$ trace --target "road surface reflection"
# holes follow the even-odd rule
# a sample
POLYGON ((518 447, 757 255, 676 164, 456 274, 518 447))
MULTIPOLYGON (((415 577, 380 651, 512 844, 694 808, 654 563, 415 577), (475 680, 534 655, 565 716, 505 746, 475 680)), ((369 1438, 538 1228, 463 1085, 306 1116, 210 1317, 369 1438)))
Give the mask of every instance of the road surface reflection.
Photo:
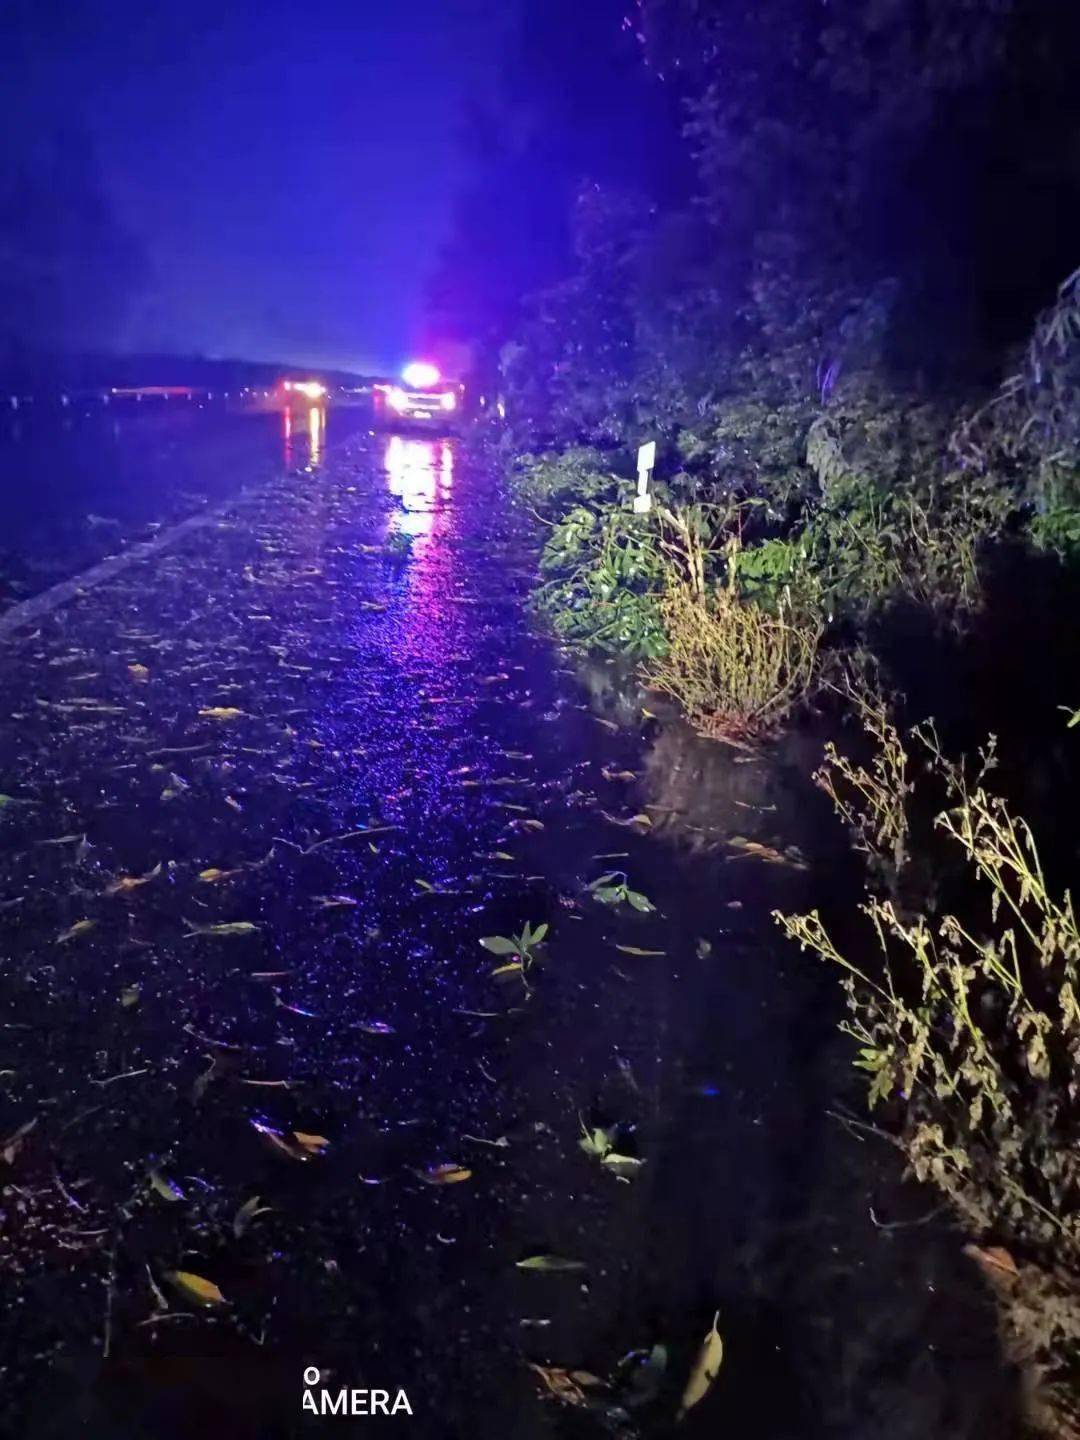
POLYGON ((399 500, 401 509, 391 528, 412 538, 414 556, 418 558, 436 534, 442 533, 444 526, 436 523, 448 507, 452 495, 454 474, 454 452, 452 442, 445 440, 425 440, 394 435, 388 439, 384 460, 390 494, 399 500))
POLYGON ((295 424, 293 408, 287 406, 282 412, 282 425, 283 457, 285 465, 290 468, 300 459, 311 465, 317 465, 321 461, 325 444, 326 424, 326 412, 324 407, 312 404, 307 410, 307 437, 306 454, 297 455, 297 449, 294 443, 295 424))

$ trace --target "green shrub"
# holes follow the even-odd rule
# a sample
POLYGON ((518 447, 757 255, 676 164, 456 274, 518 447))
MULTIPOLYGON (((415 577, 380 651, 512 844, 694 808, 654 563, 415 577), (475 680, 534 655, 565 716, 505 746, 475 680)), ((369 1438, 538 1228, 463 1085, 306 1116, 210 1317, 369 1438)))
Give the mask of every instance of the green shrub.
POLYGON ((544 514, 558 513, 573 504, 594 503, 614 496, 620 485, 620 479, 611 471, 607 455, 593 447, 577 446, 561 452, 549 451, 539 454, 525 454, 518 457, 513 473, 513 490, 525 503, 544 514))
POLYGON ((561 639, 573 645, 639 659, 661 655, 666 645, 658 600, 664 570, 653 517, 634 515, 625 498, 622 504, 603 507, 577 505, 554 527, 543 551, 540 565, 542 582, 534 596, 534 605, 561 639))

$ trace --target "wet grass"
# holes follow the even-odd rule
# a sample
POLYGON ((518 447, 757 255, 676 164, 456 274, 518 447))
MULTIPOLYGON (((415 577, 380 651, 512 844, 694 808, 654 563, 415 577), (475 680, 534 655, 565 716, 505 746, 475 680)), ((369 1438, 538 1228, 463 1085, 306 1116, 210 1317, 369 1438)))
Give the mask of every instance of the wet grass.
POLYGON ((134 565, 4 647, 0 831, 0 1179, 10 1300, 0 1332, 6 1428, 27 1436, 69 1432, 77 1419, 97 1435, 304 1434, 302 1368, 315 1364, 333 1385, 407 1389, 417 1436, 664 1433, 717 1308, 728 1353, 718 1381, 681 1422, 687 1436, 728 1424, 760 1434, 1009 1434, 1008 1398, 994 1366, 990 1316, 949 1232, 923 1220, 930 1203, 900 1185, 893 1161, 826 1118, 851 1084, 833 1032, 836 998, 826 977, 782 949, 768 912, 822 901, 820 816, 801 756, 719 756, 673 724, 643 721, 640 697, 604 682, 593 699, 525 629, 526 558, 489 479, 448 452, 392 456, 389 488, 380 452, 359 445, 326 467, 288 477, 168 553, 134 565), (559 1398, 529 1364, 617 1377, 615 1389, 559 1398), (619 1357, 660 1346, 668 1363, 645 1394, 619 1357), (581 1147, 582 1125, 618 1139, 600 1154, 581 1147))

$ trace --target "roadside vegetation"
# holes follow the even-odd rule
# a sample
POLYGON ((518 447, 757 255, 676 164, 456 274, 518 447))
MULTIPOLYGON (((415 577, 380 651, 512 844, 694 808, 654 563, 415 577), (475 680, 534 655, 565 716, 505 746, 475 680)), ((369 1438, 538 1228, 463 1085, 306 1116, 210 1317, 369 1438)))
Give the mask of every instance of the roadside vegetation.
POLYGON ((901 1148, 914 1175, 943 1192, 974 1239, 968 1248, 1000 1300, 1003 1343, 1008 1358, 1026 1373, 1029 1417, 1056 1436, 1080 1434, 1080 1201, 1076 1097, 1080 1075, 1080 934, 1070 893, 1050 884, 1032 827, 994 789, 997 749, 991 738, 972 765, 946 757, 931 724, 900 736, 879 695, 855 693, 872 756, 869 768, 830 748, 817 779, 873 866, 859 920, 838 944, 818 912, 775 917, 791 939, 836 967, 848 1001, 844 1029, 858 1046, 854 1064, 866 1075, 868 1105, 890 1127, 882 1132, 901 1148), (915 852, 911 830, 928 816, 931 825, 918 837, 923 869, 937 884, 905 885, 915 852))
POLYGON ((1080 1434, 1080 1216, 1076 1170, 1080 939, 1069 889, 1080 773, 1063 711, 1075 714, 1080 532, 1080 269, 1061 228, 1041 224, 1031 176, 1040 169, 1043 196, 1075 193, 1065 137, 1076 123, 1054 52, 1074 24, 1044 5, 942 3, 929 18, 902 2, 808 15, 805 7, 769 0, 749 15, 719 4, 650 0, 639 7, 644 61, 675 92, 691 182, 680 200, 643 205, 613 186, 584 185, 569 216, 573 258, 563 278, 521 301, 486 375, 509 420, 497 437, 519 501, 537 517, 543 539, 534 598, 537 617, 566 647, 624 659, 648 685, 673 697, 699 734, 738 745, 761 744, 810 710, 861 731, 853 745, 830 746, 818 778, 866 861, 866 899, 856 914, 779 916, 788 936, 836 966, 875 1121, 955 1210, 1000 1305, 1006 1351, 1029 1375, 1033 1423, 1052 1434, 1080 1434), (634 513, 635 452, 648 439, 658 442, 650 512, 634 513), (1010 200, 976 205, 977 174, 995 172, 1009 127, 1010 200), (942 157, 942 136, 963 130, 970 151, 942 157), (1043 122, 1024 120, 1037 98, 1043 122))
MULTIPOLYGON (((668 443, 666 476, 656 482, 651 513, 634 514, 628 448, 572 447, 523 454, 513 462, 516 492, 547 527, 534 605, 558 638, 572 645, 647 662, 648 679, 680 700, 694 726, 709 735, 766 735, 811 693, 823 658, 869 640, 897 606, 917 607, 935 629, 963 634, 982 604, 982 565, 1003 546, 1068 568, 1080 541, 1080 272, 1066 280, 1004 384, 984 402, 931 404, 858 382, 784 412, 765 381, 708 405, 705 423, 680 429, 668 443), (767 463, 726 464, 733 434, 747 456, 760 455, 767 463)), ((812 375, 812 346, 802 355, 804 375, 812 375)))

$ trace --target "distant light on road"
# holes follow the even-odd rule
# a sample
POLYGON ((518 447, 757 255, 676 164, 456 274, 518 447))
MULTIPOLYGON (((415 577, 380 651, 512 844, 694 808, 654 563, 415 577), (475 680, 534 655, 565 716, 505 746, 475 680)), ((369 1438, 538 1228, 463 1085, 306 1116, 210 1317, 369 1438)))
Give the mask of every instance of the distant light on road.
POLYGON ((441 377, 439 368, 429 362, 415 361, 405 366, 402 372, 402 378, 406 385, 420 389, 430 388, 438 384, 441 377))
POLYGON ((322 383, 314 380, 306 381, 284 381, 283 388, 287 391, 293 391, 311 400, 318 400, 325 396, 326 388, 322 383))
POLYGON ((410 403, 406 392, 399 387, 390 387, 386 393, 386 400, 389 407, 399 413, 404 413, 410 403))
POLYGON ((440 404, 445 411, 451 412, 456 409, 457 399, 453 392, 447 391, 442 394, 440 404))

